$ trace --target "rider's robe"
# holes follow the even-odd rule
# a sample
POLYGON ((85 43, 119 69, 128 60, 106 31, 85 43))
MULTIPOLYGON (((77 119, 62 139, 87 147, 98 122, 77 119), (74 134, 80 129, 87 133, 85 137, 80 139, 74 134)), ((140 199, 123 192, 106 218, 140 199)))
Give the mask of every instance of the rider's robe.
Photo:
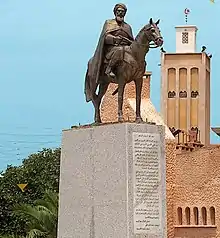
POLYGON ((85 88, 86 100, 87 102, 91 100, 92 95, 96 90, 98 85, 100 74, 100 70, 103 64, 103 62, 105 55, 111 51, 114 46, 114 45, 110 46, 106 44, 105 43, 106 36, 109 34, 116 36, 120 36, 121 35, 126 38, 127 38, 132 41, 134 40, 132 32, 131 26, 125 22, 120 25, 119 26, 117 22, 115 19, 111 19, 106 21, 103 27, 94 55, 90 60, 88 64, 88 67, 86 75, 85 84, 85 88))

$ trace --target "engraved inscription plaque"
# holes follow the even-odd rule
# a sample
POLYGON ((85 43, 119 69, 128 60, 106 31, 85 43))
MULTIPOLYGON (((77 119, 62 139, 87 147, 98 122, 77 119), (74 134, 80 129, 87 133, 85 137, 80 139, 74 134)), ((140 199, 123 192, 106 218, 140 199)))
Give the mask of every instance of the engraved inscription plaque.
POLYGON ((134 216, 133 214, 134 222, 134 234, 153 234, 155 235, 161 233, 161 206, 159 185, 160 181, 160 162, 159 164, 160 156, 160 134, 150 133, 133 133, 133 175, 134 197, 134 216))

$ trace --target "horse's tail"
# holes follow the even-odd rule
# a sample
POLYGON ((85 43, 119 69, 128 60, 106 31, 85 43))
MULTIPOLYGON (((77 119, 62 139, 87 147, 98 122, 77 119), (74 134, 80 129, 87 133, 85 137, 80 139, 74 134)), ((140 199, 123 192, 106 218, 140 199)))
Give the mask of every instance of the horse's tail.
POLYGON ((85 79, 84 91, 86 99, 86 102, 88 102, 92 100, 91 91, 90 82, 91 84, 90 79, 88 72, 89 71, 88 67, 86 72, 85 79))
POLYGON ((94 97, 94 95, 96 91, 98 84, 96 81, 96 77, 94 75, 94 70, 92 66, 92 62, 93 58, 91 58, 88 63, 87 68, 86 74, 85 76, 85 80, 84 91, 86 98, 86 102, 92 101, 94 97))
POLYGON ((118 93, 118 87, 112 94, 113 96, 118 93))

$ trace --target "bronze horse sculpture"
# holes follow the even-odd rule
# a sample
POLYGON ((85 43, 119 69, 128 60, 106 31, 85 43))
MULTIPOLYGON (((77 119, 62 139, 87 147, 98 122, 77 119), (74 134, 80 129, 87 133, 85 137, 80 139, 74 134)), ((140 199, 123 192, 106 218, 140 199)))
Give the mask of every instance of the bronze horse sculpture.
POLYGON ((123 61, 118 65, 114 71, 116 77, 112 78, 106 75, 105 72, 106 66, 102 65, 100 72, 100 78, 99 82, 95 82, 95 87, 93 82, 91 82, 92 78, 89 74, 89 69, 92 59, 88 62, 88 66, 86 74, 85 83, 85 90, 86 98, 89 98, 87 102, 91 100, 94 106, 95 110, 95 123, 101 123, 100 108, 101 101, 108 88, 109 84, 112 83, 118 84, 118 87, 113 94, 118 93, 118 121, 121 122, 123 121, 123 114, 122 110, 123 104, 123 97, 125 85, 133 80, 135 82, 136 92, 136 122, 139 123, 143 121, 141 117, 140 107, 141 103, 141 94, 143 81, 143 77, 145 70, 146 66, 145 57, 148 52, 150 48, 155 48, 159 47, 163 45, 163 39, 160 33, 159 26, 158 28, 159 20, 155 23, 151 18, 148 24, 143 27, 140 31, 136 37, 134 41, 132 41, 130 46, 125 46, 118 50, 123 50, 123 61), (96 94, 97 87, 99 92, 96 94))

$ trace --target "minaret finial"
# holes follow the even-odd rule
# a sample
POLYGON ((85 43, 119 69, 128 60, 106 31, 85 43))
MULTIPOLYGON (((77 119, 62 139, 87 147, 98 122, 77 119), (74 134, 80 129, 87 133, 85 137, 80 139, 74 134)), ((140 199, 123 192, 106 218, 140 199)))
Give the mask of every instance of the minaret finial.
POLYGON ((185 21, 186 25, 188 21, 188 15, 190 12, 191 11, 187 8, 186 7, 184 11, 185 17, 185 21))

